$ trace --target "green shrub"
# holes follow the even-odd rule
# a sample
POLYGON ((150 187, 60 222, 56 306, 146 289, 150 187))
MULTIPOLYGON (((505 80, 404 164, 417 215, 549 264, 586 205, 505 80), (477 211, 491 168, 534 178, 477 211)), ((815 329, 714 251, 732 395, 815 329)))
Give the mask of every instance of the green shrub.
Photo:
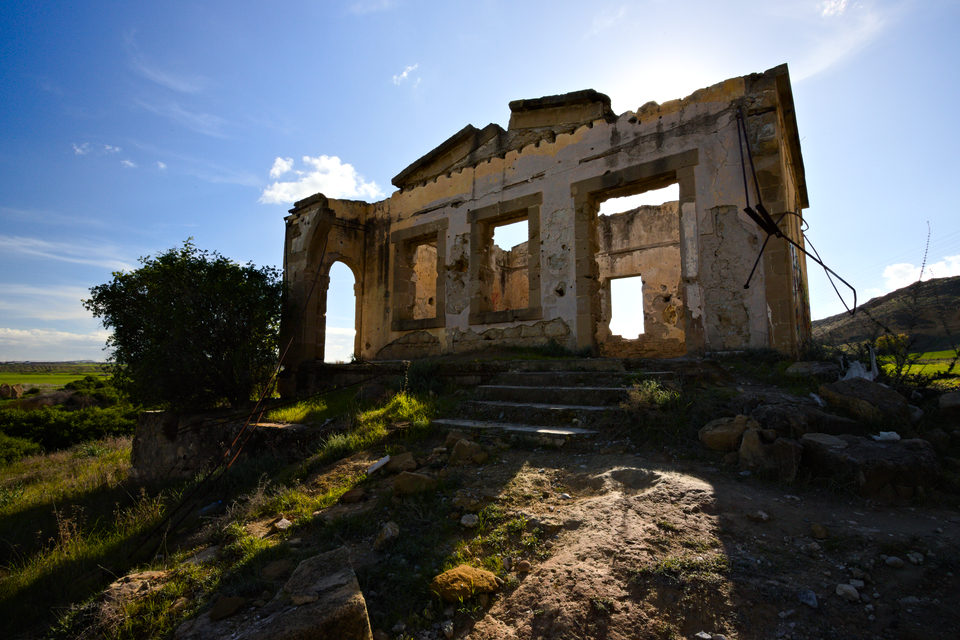
POLYGON ((88 407, 73 411, 50 407, 43 407, 33 410, 14 408, 0 410, 0 431, 10 437, 28 440, 38 444, 48 451, 63 449, 88 441, 110 436, 118 436, 132 434, 136 425, 138 409, 130 406, 118 405, 106 408, 88 407))
POLYGON ((27 439, 9 436, 0 431, 0 464, 8 464, 16 461, 28 456, 42 453, 43 449, 40 445, 27 439))

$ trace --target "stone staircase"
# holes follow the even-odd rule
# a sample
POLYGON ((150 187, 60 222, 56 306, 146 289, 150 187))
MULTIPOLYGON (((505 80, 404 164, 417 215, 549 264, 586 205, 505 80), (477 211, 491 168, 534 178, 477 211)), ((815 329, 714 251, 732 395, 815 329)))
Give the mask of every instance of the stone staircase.
MULTIPOLYGON (((454 429, 485 430, 531 439, 545 444, 560 445, 569 440, 589 437, 597 433, 606 424, 622 423, 627 417, 619 405, 627 399, 631 381, 636 379, 637 371, 627 371, 621 359, 581 359, 577 360, 539 360, 510 362, 509 369, 498 374, 493 384, 483 384, 476 387, 473 398, 459 405, 459 417, 433 420, 435 425, 454 429)), ((645 376, 661 379, 675 379, 674 372, 644 372, 645 376)))

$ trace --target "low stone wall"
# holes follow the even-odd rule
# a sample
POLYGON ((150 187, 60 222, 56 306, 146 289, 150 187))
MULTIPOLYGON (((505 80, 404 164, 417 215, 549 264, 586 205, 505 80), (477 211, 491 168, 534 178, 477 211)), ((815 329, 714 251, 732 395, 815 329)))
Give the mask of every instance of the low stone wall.
MULTIPOLYGON (((197 474, 211 470, 225 459, 229 462, 240 443, 231 449, 231 445, 243 428, 244 420, 232 420, 230 415, 218 413, 184 415, 166 411, 147 411, 140 414, 134 436, 131 454, 131 476, 142 482, 150 482, 189 478, 197 474)), ((305 451, 315 439, 316 430, 302 425, 283 425, 267 423, 250 424, 255 427, 241 449, 240 461, 255 455, 271 454, 285 456, 293 456, 305 451)), ((240 441, 246 440, 246 433, 240 441)))

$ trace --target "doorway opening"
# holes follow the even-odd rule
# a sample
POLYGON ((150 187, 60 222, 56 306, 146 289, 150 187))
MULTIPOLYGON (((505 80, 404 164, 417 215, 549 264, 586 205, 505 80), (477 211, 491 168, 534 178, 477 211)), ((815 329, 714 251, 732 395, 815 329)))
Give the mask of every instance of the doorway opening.
POLYGON ((610 330, 613 335, 617 335, 629 340, 637 339, 644 331, 643 298, 643 284, 641 276, 632 276, 611 279, 610 284, 611 308, 610 330))
POLYGON ((353 272, 347 265, 341 262, 334 262, 329 271, 329 282, 326 293, 325 329, 324 336, 324 362, 333 363, 350 362, 354 355, 356 328, 356 284, 353 272))

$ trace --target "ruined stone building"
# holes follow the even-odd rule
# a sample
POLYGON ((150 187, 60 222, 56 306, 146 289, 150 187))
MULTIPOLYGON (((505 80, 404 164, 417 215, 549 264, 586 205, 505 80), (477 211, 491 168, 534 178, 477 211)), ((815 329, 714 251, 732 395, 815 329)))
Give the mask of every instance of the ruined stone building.
POLYGON ((763 73, 733 78, 664 104, 650 103, 617 116, 607 96, 592 90, 512 102, 509 126, 466 127, 399 173, 392 181, 398 190, 381 202, 327 199, 321 193, 296 203, 286 220, 285 277, 289 287, 286 333, 294 339, 284 363, 289 370, 323 359, 328 270, 338 260, 350 268, 355 278, 356 320, 355 355, 365 359, 405 359, 474 351, 493 346, 543 345, 551 339, 571 349, 587 348, 601 356, 662 357, 764 346, 795 354, 810 332, 805 256, 780 238, 771 235, 748 288, 743 288, 767 235, 742 209, 759 196, 783 233, 802 245, 801 211, 809 205, 788 69, 783 64, 763 73), (620 278, 641 278, 643 330, 638 336, 611 334, 611 281, 620 278), (680 200, 598 216, 602 202, 675 184, 680 200), (519 221, 526 222, 527 242, 514 247, 497 247, 492 240, 496 228, 519 221), (747 139, 740 144, 737 114, 745 116, 747 139), (749 160, 752 156, 760 194, 756 193, 749 160))

